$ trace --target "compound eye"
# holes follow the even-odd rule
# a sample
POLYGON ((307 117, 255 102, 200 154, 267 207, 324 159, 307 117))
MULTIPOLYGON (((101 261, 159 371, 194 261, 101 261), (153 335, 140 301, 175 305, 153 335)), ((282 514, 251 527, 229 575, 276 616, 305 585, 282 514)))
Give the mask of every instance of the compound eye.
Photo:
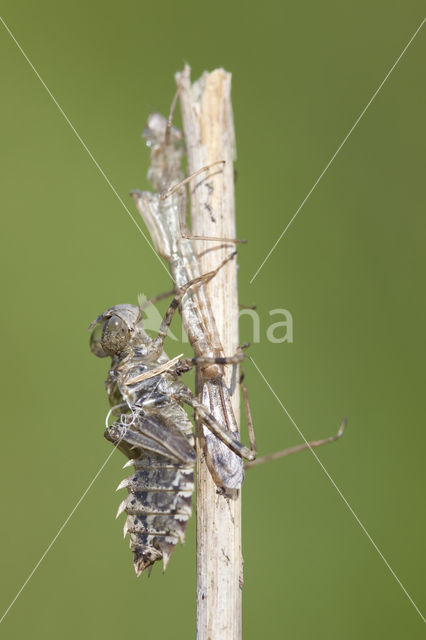
POLYGON ((109 355, 114 355, 119 353, 128 344, 129 338, 129 330, 126 324, 122 319, 115 315, 112 315, 105 323, 102 333, 101 344, 104 352, 109 355))
POLYGON ((104 323, 99 323, 101 324, 96 325, 92 332, 90 339, 90 348, 93 354, 100 358, 107 357, 108 354, 103 350, 102 343, 102 334, 104 326, 104 323))
POLYGON ((112 331, 116 331, 122 328, 124 324, 122 320, 117 316, 112 316, 107 322, 108 330, 112 331))

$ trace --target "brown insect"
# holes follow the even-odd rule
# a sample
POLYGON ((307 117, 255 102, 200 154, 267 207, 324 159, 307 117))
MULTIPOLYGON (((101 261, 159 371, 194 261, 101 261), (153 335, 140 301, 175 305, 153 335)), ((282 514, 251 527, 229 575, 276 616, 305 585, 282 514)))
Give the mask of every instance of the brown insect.
POLYGON ((127 488, 128 496, 120 505, 117 516, 124 511, 127 515, 123 534, 129 533, 136 574, 140 575, 146 568, 150 571, 155 562, 162 559, 164 570, 177 543, 184 540, 187 522, 190 517, 194 481, 195 445, 192 424, 183 405, 193 407, 197 418, 231 450, 239 456, 248 460, 255 459, 255 452, 246 447, 219 423, 204 405, 196 399, 190 389, 179 380, 179 376, 200 364, 237 364, 244 358, 241 350, 232 357, 197 357, 190 359, 175 358, 170 361, 163 349, 164 340, 174 314, 187 290, 210 280, 234 254, 232 254, 217 269, 186 284, 172 300, 155 338, 150 338, 143 328, 140 308, 132 305, 116 305, 98 316, 92 324, 91 349, 98 357, 111 356, 111 365, 105 385, 116 421, 105 430, 105 437, 121 450, 130 460, 125 466, 133 465, 135 470, 133 475, 121 482, 118 489, 127 488))

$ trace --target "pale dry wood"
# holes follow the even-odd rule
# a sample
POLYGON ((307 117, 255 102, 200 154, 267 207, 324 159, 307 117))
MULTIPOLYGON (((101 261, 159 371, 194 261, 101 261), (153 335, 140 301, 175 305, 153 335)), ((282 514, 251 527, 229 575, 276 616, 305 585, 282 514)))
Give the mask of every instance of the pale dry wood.
MULTIPOLYGON (((186 66, 182 73, 177 75, 188 158, 189 174, 213 162, 225 161, 223 168, 206 178, 195 179, 190 185, 192 231, 195 236, 235 238, 234 178, 233 163, 235 155, 235 142, 231 98, 231 75, 220 68, 204 75, 191 86, 190 69, 186 66)), ((241 493, 239 489, 228 490, 225 495, 218 490, 206 463, 202 448, 204 437, 203 428, 198 425, 197 434, 197 640, 237 640, 241 638, 242 572, 241 537, 241 493)), ((236 260, 224 267, 207 287, 223 349, 227 355, 235 353, 238 343, 238 310, 236 260)), ((198 241, 199 245, 201 272, 211 271, 229 252, 229 247, 221 247, 216 251, 205 251, 211 247, 217 248, 218 244, 198 241)), ((215 414, 221 400, 211 395, 202 380, 198 380, 198 389, 203 389, 202 400, 220 420, 222 416, 215 414)), ((239 388, 235 384, 232 398, 233 410, 239 425, 239 388)), ((231 371, 226 373, 226 382, 230 385, 231 371)))

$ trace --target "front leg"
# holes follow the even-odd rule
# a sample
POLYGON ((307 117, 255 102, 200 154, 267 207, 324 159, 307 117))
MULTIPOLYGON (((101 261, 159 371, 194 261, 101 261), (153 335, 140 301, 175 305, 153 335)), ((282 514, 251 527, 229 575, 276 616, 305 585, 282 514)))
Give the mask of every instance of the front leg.
POLYGON ((174 315, 180 304, 185 294, 190 288, 200 286, 209 282, 218 272, 224 265, 235 257, 236 253, 235 251, 225 258, 217 268, 198 277, 191 280, 181 287, 171 302, 164 316, 157 335, 151 343, 150 350, 152 354, 161 353, 163 349, 163 344, 174 315))

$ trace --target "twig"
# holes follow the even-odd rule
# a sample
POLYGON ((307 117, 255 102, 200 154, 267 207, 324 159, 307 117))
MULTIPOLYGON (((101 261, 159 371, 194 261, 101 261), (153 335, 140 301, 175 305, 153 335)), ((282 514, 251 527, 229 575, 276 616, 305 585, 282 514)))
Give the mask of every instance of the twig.
MULTIPOLYGON (((241 636, 241 609, 242 567, 241 544, 241 510, 240 491, 236 489, 220 492, 211 475, 203 454, 204 435, 202 427, 198 425, 197 434, 197 640, 238 640, 241 636)), ((177 75, 190 173, 214 162, 224 161, 223 170, 195 185, 191 192, 191 208, 192 232, 197 236, 225 238, 236 238, 234 208, 234 180, 233 165, 235 145, 232 110, 230 98, 231 75, 220 69, 205 74, 191 86, 190 69, 186 66, 182 73, 177 75)), ((238 307, 236 273, 236 263, 232 262, 222 269, 208 289, 223 349, 227 355, 235 353, 238 343, 238 307)), ((217 251, 204 251, 200 256, 201 272, 211 271, 226 254, 227 249, 219 247, 217 251)), ((232 397, 233 410, 239 423, 239 390, 237 385, 232 397)), ((209 404, 213 415, 220 404, 213 396, 202 399, 209 404)), ((203 380, 198 378, 197 385, 199 390, 203 388, 203 380)), ((217 245, 206 243, 205 250, 217 245)))

